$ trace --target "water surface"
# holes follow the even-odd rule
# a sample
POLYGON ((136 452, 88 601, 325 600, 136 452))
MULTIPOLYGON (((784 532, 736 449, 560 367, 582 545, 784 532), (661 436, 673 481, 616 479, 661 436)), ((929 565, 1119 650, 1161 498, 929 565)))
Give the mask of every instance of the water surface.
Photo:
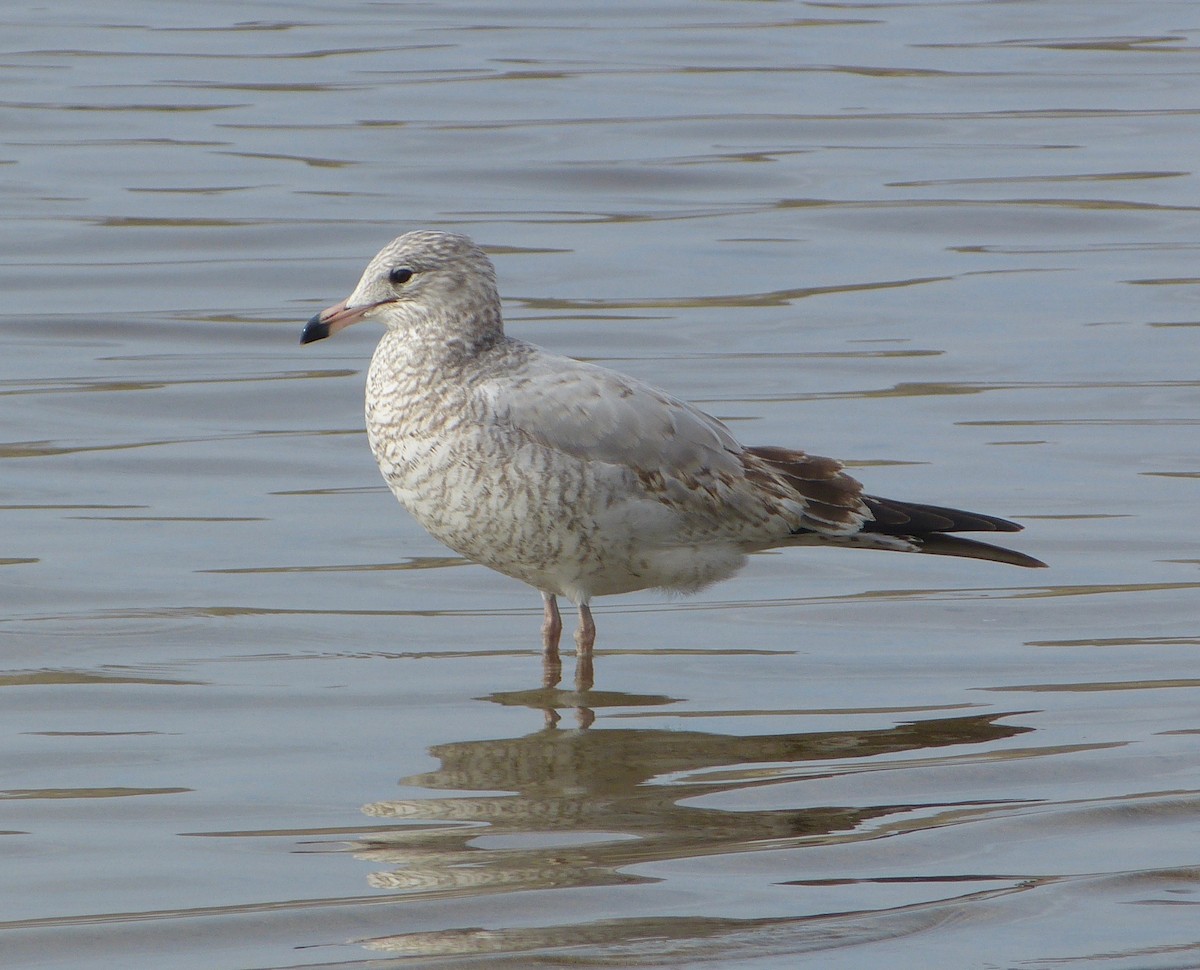
POLYGON ((1168 2, 546 4, 121 3, 1 14, 0 191, 4 204, 0 467, 4 759, 0 944, 7 966, 233 968, 439 966, 1188 967, 1200 962, 1200 816, 1197 468, 1197 37, 1191 4, 1168 2), (302 321, 349 291, 368 257, 394 234, 426 225, 471 233, 495 256, 512 333, 663 385, 725 419, 748 443, 792 445, 845 459, 873 492, 1006 514, 1028 527, 1013 543, 1052 564, 1046 572, 938 558, 801 550, 757 556, 738 578, 686 600, 643 593, 601 601, 595 689, 542 688, 536 594, 449 554, 397 508, 375 471, 362 431, 362 374, 377 334, 367 325, 301 349, 302 321))

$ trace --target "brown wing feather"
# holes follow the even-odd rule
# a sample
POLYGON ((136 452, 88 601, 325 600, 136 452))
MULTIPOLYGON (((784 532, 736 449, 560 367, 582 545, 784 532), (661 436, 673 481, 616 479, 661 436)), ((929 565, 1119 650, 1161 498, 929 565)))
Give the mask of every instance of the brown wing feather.
MULTIPOLYGON (((842 470, 843 466, 835 460, 777 447, 751 447, 743 455, 748 478, 768 487, 783 484, 807 504, 806 517, 814 520, 812 532, 825 533, 830 525, 844 529, 868 510, 871 518, 863 522, 857 538, 867 541, 872 535, 893 537, 908 541, 922 553, 990 560, 1027 567, 1044 567, 1045 563, 1024 554, 986 543, 946 534, 957 532, 1016 532, 1022 529, 1021 525, 999 517, 945 507, 904 502, 862 494, 862 485, 842 470)), ((869 540, 860 545, 870 548, 869 540)), ((801 528, 797 534, 811 530, 801 528)))
POLYGON ((834 459, 809 455, 801 451, 769 446, 749 447, 740 454, 747 479, 767 491, 792 500, 799 499, 805 504, 803 527, 816 532, 835 532, 844 533, 857 531, 870 516, 864 503, 861 483, 843 471, 843 465, 834 459))

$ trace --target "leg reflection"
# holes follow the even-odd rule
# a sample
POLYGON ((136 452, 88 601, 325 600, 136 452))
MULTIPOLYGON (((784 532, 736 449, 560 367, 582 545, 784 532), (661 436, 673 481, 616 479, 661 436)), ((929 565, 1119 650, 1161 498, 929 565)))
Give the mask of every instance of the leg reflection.
POLYGON ((561 679, 562 666, 559 651, 559 642, 562 630, 562 623, 555 596, 550 593, 542 592, 544 607, 544 620, 542 628, 543 660, 543 688, 550 689, 556 687, 561 679))
MULTIPOLYGON (((579 616, 579 624, 576 634, 577 651, 576 662, 575 688, 577 695, 584 695, 593 688, 594 680, 593 651, 596 632, 595 625, 588 603, 581 603, 578 608, 579 616)), ((582 704, 576 708, 576 718, 580 728, 585 729, 591 725, 595 719, 594 711, 582 704)))

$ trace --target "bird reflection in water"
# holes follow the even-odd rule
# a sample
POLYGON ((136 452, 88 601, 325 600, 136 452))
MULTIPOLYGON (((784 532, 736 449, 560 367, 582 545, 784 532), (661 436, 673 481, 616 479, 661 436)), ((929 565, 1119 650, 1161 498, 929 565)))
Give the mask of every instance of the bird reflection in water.
MULTIPOLYGON (((948 818, 994 809, 996 802, 967 801, 846 806, 831 805, 728 811, 696 804, 709 796, 828 777, 832 774, 904 766, 873 760, 908 752, 925 752, 921 765, 963 757, 940 753, 945 749, 996 742, 1033 729, 998 723, 1012 712, 916 720, 880 729, 742 736, 660 729, 542 730, 521 738, 446 743, 429 749, 441 765, 433 771, 403 779, 403 784, 457 793, 447 797, 382 801, 364 806, 366 815, 405 823, 353 844, 357 857, 391 867, 368 876, 373 887, 416 896, 625 885, 651 881, 633 870, 640 864, 762 849, 768 840, 777 849, 873 837, 944 824, 948 818)), ((479 953, 479 942, 454 930, 443 934, 405 934, 366 941, 371 948, 390 951, 479 953)), ((608 694, 593 697, 594 705, 661 704, 666 698, 608 694)), ((492 698, 506 704, 520 703, 519 694, 492 698)))

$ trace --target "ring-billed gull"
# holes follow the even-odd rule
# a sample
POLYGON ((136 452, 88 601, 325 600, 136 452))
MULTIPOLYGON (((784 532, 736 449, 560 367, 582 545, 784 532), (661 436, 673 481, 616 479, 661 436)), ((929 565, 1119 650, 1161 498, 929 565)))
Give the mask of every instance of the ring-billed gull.
POLYGON ((992 516, 872 497, 834 460, 785 447, 743 447, 724 423, 657 388, 605 368, 553 354, 504 334, 494 266, 482 250, 464 235, 421 230, 400 236, 373 257, 349 298, 315 315, 303 330, 302 344, 322 339, 362 319, 376 319, 387 327, 368 368, 365 423, 372 450, 391 491, 429 533, 459 554, 539 589, 544 600, 543 647, 555 658, 562 625, 555 597, 562 595, 578 606, 577 653, 589 661, 596 634, 589 605, 593 597, 653 588, 689 593, 735 574, 751 552, 783 546, 824 545, 958 556, 1031 567, 1045 564, 1021 553, 947 533, 1020 531, 1021 525, 992 516))

